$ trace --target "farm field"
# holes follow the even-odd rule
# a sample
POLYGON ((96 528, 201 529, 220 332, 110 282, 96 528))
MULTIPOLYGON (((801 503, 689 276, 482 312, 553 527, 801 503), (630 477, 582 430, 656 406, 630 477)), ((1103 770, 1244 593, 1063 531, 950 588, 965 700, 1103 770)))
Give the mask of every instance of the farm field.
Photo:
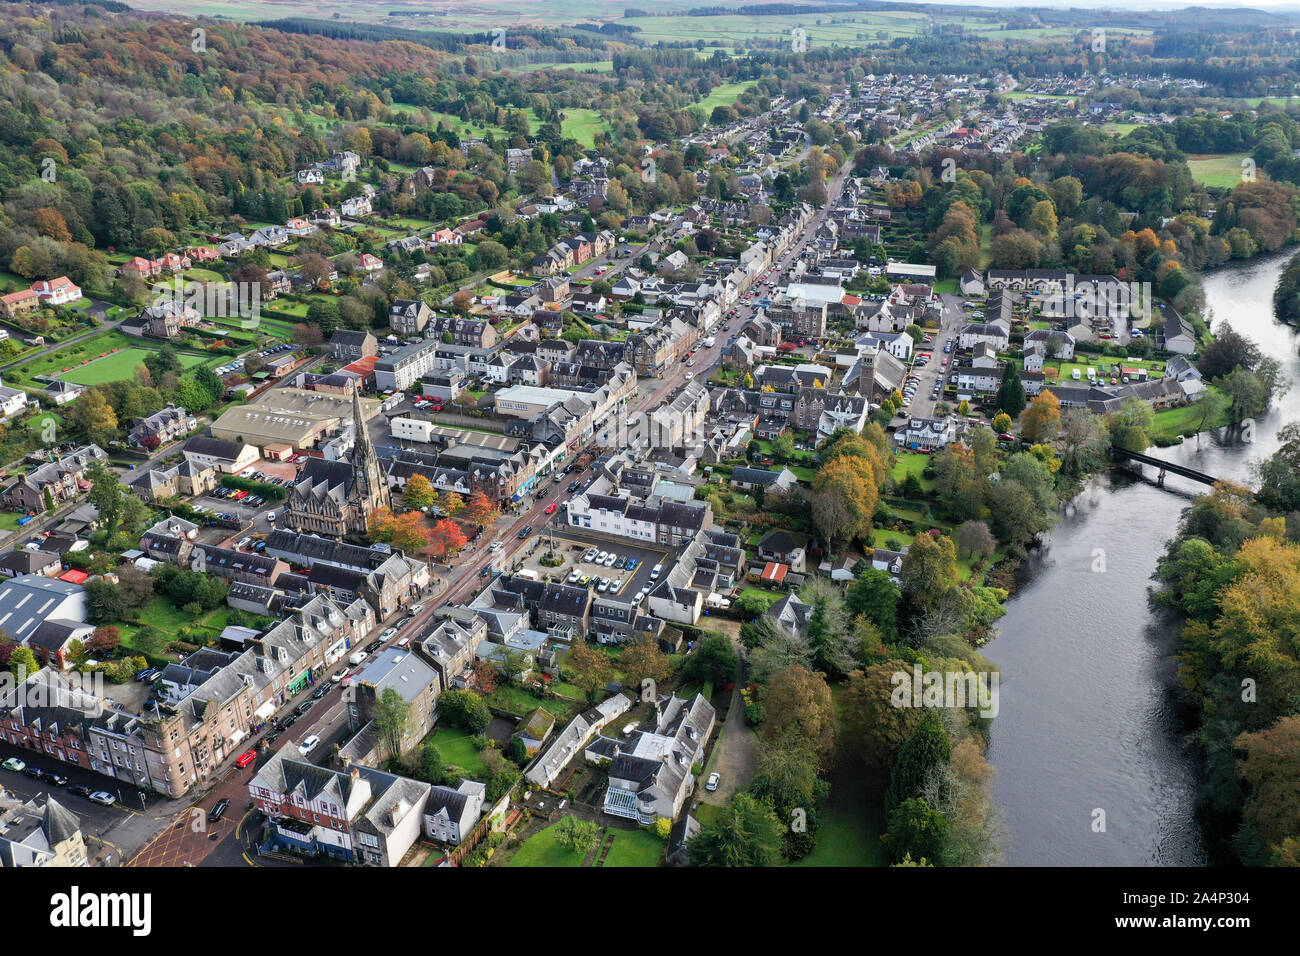
POLYGON ((1188 165, 1194 180, 1208 187, 1231 188, 1237 185, 1242 179, 1243 170, 1242 161, 1250 157, 1250 153, 1242 153, 1192 155, 1188 157, 1188 165))

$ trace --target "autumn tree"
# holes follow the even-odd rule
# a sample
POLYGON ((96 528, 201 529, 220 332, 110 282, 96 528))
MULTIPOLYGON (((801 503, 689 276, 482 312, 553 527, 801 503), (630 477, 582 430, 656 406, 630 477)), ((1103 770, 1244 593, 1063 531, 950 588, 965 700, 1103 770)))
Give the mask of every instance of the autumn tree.
POLYGON ((765 744, 774 745, 785 740, 803 741, 824 762, 828 760, 834 748, 836 723, 834 706, 829 688, 823 676, 799 666, 792 666, 773 675, 763 699, 764 715, 761 731, 765 744))
POLYGON ((457 553, 467 544, 468 539, 457 522, 445 518, 440 520, 430 529, 424 532, 427 538, 430 555, 440 561, 457 553))
POLYGON ((404 498, 408 507, 414 509, 423 509, 431 506, 436 496, 435 490, 427 477, 418 473, 412 475, 408 480, 404 489, 404 498))
POLYGON ((584 639, 575 639, 565 662, 566 668, 571 672, 574 684, 586 692, 588 703, 593 705, 598 702, 604 689, 614 678, 613 664, 607 655, 584 639))
POLYGON ((465 503, 462 516, 465 520, 477 525, 485 525, 494 521, 499 514, 499 509, 481 489, 475 491, 465 503))
POLYGON ((1030 402, 1020 417, 1022 439, 1030 444, 1053 440, 1061 431, 1061 420, 1060 403, 1050 390, 1044 390, 1030 402))
POLYGON ((1275 862, 1283 854, 1286 841, 1296 842, 1300 837, 1300 790, 1296 785, 1300 777, 1300 716, 1291 715, 1283 718, 1264 731, 1240 734, 1234 748, 1243 755, 1238 764, 1239 775, 1248 788, 1243 811, 1243 820, 1250 836, 1262 845, 1264 862, 1275 862))
POLYGON ((878 491, 870 466, 864 460, 846 456, 840 456, 829 461, 815 474, 811 499, 813 520, 832 550, 868 533, 878 501, 878 491))
POLYGON ((891 698, 895 688, 894 675, 901 674, 910 682, 912 678, 911 666, 900 660, 891 660, 851 674, 841 697, 841 737, 870 767, 883 768, 891 766, 895 754, 920 720, 920 711, 916 708, 894 706, 891 698))
POLYGON ((952 539, 944 534, 937 537, 923 533, 915 538, 903 559, 900 577, 900 584, 903 596, 915 611, 923 611, 930 606, 945 592, 954 587, 957 581, 956 550, 952 539))
POLYGON ((645 680, 653 681, 656 685, 667 680, 671 672, 668 659, 654 638, 643 637, 626 646, 619 660, 620 666, 626 675, 630 684, 638 688, 645 686, 645 680))
POLYGON ((374 540, 387 543, 403 551, 419 552, 430 544, 430 531, 423 521, 423 516, 420 512, 412 511, 395 516, 389 508, 380 508, 370 516, 370 533, 374 540))

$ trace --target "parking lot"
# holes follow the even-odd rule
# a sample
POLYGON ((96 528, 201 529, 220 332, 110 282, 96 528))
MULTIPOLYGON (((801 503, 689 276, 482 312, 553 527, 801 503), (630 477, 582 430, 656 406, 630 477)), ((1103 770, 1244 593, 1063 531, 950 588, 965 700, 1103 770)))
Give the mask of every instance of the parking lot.
POLYGON ((557 547, 565 557, 565 563, 559 567, 546 567, 540 563, 546 548, 540 547, 522 563, 522 567, 532 569, 542 578, 549 576, 553 579, 566 581, 575 570, 589 577, 588 586, 595 589, 602 578, 609 578, 615 585, 605 593, 630 599, 639 591, 652 583, 653 567, 662 564, 666 573, 674 556, 671 550, 649 544, 634 545, 622 539, 616 540, 566 529, 554 535, 557 547), (614 566, 598 565, 584 558, 591 548, 614 555, 614 566), (632 571, 617 568, 618 560, 631 558, 638 562, 632 571))

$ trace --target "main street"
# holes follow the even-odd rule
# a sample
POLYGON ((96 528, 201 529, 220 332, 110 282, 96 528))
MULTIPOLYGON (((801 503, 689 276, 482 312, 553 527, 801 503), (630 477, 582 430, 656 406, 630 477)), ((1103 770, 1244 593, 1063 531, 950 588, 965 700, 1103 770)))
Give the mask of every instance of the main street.
MULTIPOLYGON (((161 829, 149 844, 131 859, 131 866, 264 865, 274 861, 257 860, 253 843, 260 828, 260 814, 252 809, 247 786, 260 767, 278 750, 297 747, 304 738, 314 734, 322 739, 308 759, 321 764, 328 758, 332 745, 350 734, 341 683, 330 683, 327 672, 282 707, 279 721, 268 721, 262 732, 249 738, 244 749, 257 749, 257 761, 244 768, 236 768, 232 762, 161 829), (225 817, 210 825, 207 815, 221 798, 230 800, 225 817), (291 714, 292 727, 276 731, 291 714), (323 688, 320 699, 312 699, 323 688)), ((385 648, 407 635, 414 639, 428 631, 441 605, 464 603, 485 585, 480 573, 486 566, 509 567, 526 549, 536 546, 534 534, 518 537, 525 526, 537 533, 554 517, 563 518, 569 483, 587 481, 593 471, 591 467, 539 485, 526 508, 499 518, 480 538, 480 544, 458 555, 455 565, 433 571, 441 578, 422 600, 416 613, 400 612, 377 626, 401 628, 384 642, 385 648), (546 515, 547 506, 556 505, 554 515, 546 515), (498 550, 490 550, 493 541, 502 542, 498 550)), ((707 380, 719 363, 725 343, 754 310, 738 302, 736 318, 723 317, 710 333, 715 339, 713 346, 697 345, 689 365, 678 361, 664 377, 642 380, 626 405, 612 411, 592 444, 601 447, 623 433, 624 420, 652 410, 675 395, 692 376, 707 380)), ((779 285, 840 193, 848 173, 847 166, 832 179, 827 206, 815 213, 801 238, 773 264, 769 286, 779 285)), ((342 660, 330 672, 357 670, 342 660)), ((760 288, 757 280, 750 292, 760 288)))

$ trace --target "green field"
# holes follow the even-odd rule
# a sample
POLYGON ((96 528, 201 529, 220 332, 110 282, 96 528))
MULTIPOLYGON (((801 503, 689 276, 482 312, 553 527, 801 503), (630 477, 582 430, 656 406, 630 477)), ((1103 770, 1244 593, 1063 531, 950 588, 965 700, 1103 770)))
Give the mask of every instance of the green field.
POLYGON ((511 867, 580 867, 585 855, 571 852, 558 844, 555 835, 555 826, 553 825, 529 838, 521 845, 507 865, 511 867))
POLYGON ((612 71, 612 60, 604 60, 602 61, 589 61, 566 63, 532 63, 506 67, 505 72, 511 72, 566 71, 607 73, 612 71))
POLYGON ((573 138, 586 148, 592 148, 598 133, 606 131, 608 128, 603 118, 595 109, 565 109, 563 113, 561 128, 562 135, 573 138))
MULTIPOLYGON (((126 348, 102 358, 95 359, 88 363, 61 375, 64 380, 78 384, 90 386, 112 381, 131 379, 134 375, 136 368, 144 364, 144 358, 150 354, 152 350, 141 348, 126 348)), ((180 361, 186 369, 202 364, 205 360, 202 356, 183 352, 178 355, 180 361)))
POLYGON ((1192 155, 1188 157, 1188 165, 1194 180, 1208 187, 1233 188, 1243 179, 1243 160, 1249 158, 1250 153, 1242 153, 1192 155))
POLYGON ((706 117, 716 107, 721 105, 730 106, 734 104, 744 90, 754 85, 751 81, 721 84, 713 89, 710 93, 696 104, 705 111, 706 117))
POLYGON ((658 865, 664 848, 663 842, 654 834, 645 830, 628 831, 624 830, 612 830, 614 840, 604 860, 603 867, 654 867, 658 865))

